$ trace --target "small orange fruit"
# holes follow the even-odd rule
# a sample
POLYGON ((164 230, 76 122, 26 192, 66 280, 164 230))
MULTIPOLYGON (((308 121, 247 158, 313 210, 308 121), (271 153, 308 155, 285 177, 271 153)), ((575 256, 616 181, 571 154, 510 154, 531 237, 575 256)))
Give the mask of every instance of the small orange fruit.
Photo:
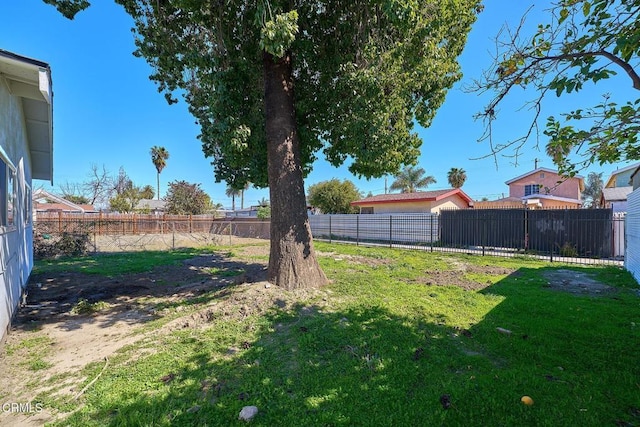
POLYGON ((534 402, 532 398, 528 396, 524 396, 521 398, 521 402, 528 406, 530 406, 534 404, 534 402))

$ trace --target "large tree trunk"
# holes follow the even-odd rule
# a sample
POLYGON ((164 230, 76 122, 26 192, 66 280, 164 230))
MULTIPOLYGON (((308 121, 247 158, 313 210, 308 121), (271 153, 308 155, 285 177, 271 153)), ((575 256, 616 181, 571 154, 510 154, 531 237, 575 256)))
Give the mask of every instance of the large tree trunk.
POLYGON ((316 287, 325 284, 327 280, 316 259, 307 212, 300 152, 300 146, 295 118, 291 58, 289 54, 280 59, 264 52, 266 135, 268 156, 268 176, 271 206, 270 253, 268 272, 268 280, 277 285, 289 290, 300 288, 316 287))

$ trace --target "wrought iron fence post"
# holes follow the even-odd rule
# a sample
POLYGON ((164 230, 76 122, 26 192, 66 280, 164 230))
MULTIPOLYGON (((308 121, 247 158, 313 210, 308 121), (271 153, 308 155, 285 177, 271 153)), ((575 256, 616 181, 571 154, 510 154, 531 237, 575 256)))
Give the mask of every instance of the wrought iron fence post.
POLYGON ((389 218, 389 247, 391 248, 393 244, 392 241, 392 215, 390 215, 389 218))
POLYGON ((433 241, 434 241, 433 236, 433 220, 434 216, 432 213, 430 216, 430 226, 429 230, 430 248, 432 253, 433 251, 434 244, 433 241))
POLYGON ((332 242, 332 217, 333 216, 329 215, 329 240, 331 244, 332 242))
POLYGON ((356 217, 356 243, 358 247, 359 245, 359 213, 356 217))
POLYGON ((486 215, 483 221, 482 234, 482 256, 485 256, 485 248, 487 233, 487 220, 486 215))
POLYGON ((555 243, 555 224, 552 218, 550 211, 548 213, 548 218, 550 218, 551 226, 551 237, 550 258, 550 262, 553 262, 553 255, 555 243))

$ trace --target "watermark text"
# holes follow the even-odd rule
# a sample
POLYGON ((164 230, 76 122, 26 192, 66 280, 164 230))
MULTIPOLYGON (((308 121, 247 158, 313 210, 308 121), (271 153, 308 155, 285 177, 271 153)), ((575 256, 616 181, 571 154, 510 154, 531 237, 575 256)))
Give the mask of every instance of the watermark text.
POLYGON ((0 411, 3 413, 39 413, 43 411, 43 404, 38 402, 5 402, 0 405, 0 411))

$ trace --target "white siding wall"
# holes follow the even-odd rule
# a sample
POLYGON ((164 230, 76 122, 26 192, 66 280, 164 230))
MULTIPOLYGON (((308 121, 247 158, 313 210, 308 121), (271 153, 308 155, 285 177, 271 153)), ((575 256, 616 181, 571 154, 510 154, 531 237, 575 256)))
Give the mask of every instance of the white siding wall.
POLYGON ((0 340, 3 339, 12 317, 17 308, 33 264, 32 228, 31 224, 25 221, 25 196, 28 196, 27 188, 31 183, 31 163, 28 149, 25 125, 22 110, 21 100, 11 95, 4 82, 0 78, 0 146, 8 159, 16 169, 16 178, 15 182, 16 196, 15 227, 0 227, 0 340))
POLYGON ((640 187, 631 193, 628 197, 628 208, 626 216, 626 224, 625 228, 626 240, 625 268, 632 273, 636 280, 640 282, 640 187))

